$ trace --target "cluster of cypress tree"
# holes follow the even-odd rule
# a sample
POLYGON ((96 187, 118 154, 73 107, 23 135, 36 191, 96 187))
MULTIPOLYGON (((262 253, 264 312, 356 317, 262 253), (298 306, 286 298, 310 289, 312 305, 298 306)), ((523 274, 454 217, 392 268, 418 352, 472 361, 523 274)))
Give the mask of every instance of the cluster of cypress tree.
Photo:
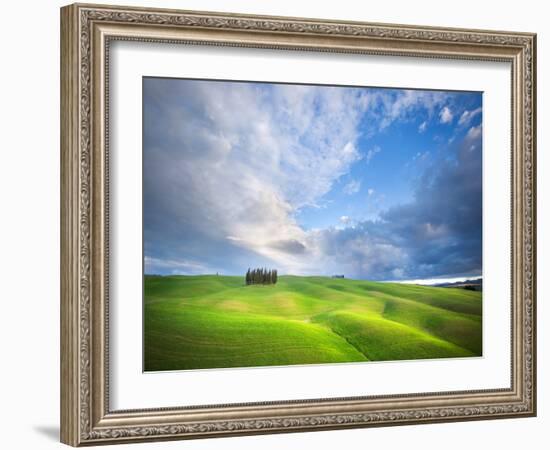
POLYGON ((276 284, 278 278, 277 269, 269 270, 262 268, 259 269, 248 269, 245 277, 247 285, 256 284, 276 284))

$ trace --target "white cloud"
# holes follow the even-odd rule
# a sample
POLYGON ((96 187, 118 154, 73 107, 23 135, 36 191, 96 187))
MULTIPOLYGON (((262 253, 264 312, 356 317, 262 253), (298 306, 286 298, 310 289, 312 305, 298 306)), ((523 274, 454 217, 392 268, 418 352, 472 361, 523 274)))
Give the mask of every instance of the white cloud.
MULTIPOLYGON (((360 133, 359 124, 367 106, 366 91, 341 88, 320 88, 309 86, 270 85, 268 89, 258 84, 162 81, 157 80, 146 92, 151 109, 145 111, 148 123, 145 154, 147 192, 154 197, 151 214, 168 220, 173 227, 203 235, 206 242, 220 240, 272 259, 284 270, 300 271, 301 259, 288 252, 288 248, 299 248, 306 239, 306 233, 295 221, 293 213, 301 207, 314 205, 362 157, 355 146, 360 133), (280 243, 297 242, 293 247, 280 243)), ((353 181, 345 188, 350 194, 360 190, 360 181, 353 181)))
POLYGON ((459 120, 459 125, 465 125, 469 123, 473 118, 482 112, 482 109, 483 108, 479 107, 473 110, 465 110, 462 114, 459 120))
POLYGON ((422 133, 426 131, 427 127, 427 121, 425 121, 421 123, 418 128, 419 133, 422 133))
POLYGON ((352 195, 360 191, 361 186, 361 182, 358 180, 351 180, 350 182, 346 184, 343 188, 343 192, 349 195, 352 195))
POLYGON ((368 196, 372 196, 374 194, 375 190, 373 188, 369 188, 367 192, 368 192, 368 196))
POLYGON ((418 152, 412 157, 413 161, 423 161, 427 159, 430 156, 430 152, 428 151, 424 151, 426 152, 418 152))
POLYGON ((449 107, 445 105, 441 110, 439 114, 440 120, 440 122, 445 124, 447 123, 451 123, 453 119, 453 114, 449 107))
POLYGON ((350 223, 351 219, 349 216, 344 215, 339 218, 341 219, 339 219, 342 224, 346 224, 350 223))
POLYGON ((481 137, 481 131, 482 133, 481 125, 479 125, 475 127, 471 127, 468 131, 468 132, 466 136, 467 138, 473 140, 477 139, 481 137))
POLYGON ((473 275, 462 277, 445 277, 437 278, 419 279, 401 280, 397 280, 391 282, 394 282, 404 284, 433 285, 447 283, 451 283, 462 282, 483 277, 480 273, 479 275, 473 275))
POLYGON ((407 121, 416 119, 416 112, 421 111, 429 116, 433 115, 435 109, 440 107, 450 96, 442 92, 417 90, 401 90, 397 96, 394 91, 387 91, 380 93, 371 100, 371 103, 375 105, 378 115, 379 129, 382 130, 388 127, 395 121, 407 121))
POLYGON ((367 164, 369 164, 373 157, 377 154, 381 152, 381 148, 379 146, 375 146, 373 147, 367 151, 366 160, 367 164))
POLYGON ((361 223, 354 227, 347 227, 342 229, 330 228, 309 233, 308 238, 311 246, 320 250, 315 260, 324 270, 323 274, 338 273, 343 273, 351 277, 367 273, 374 278, 378 278, 381 274, 385 274, 397 267, 406 266, 408 261, 406 251, 391 243, 376 236, 371 236, 361 223))
POLYGON ((174 274, 197 274, 204 273, 209 271, 208 267, 198 262, 182 259, 161 259, 144 256, 145 273, 154 274, 156 270, 163 269, 168 269, 174 274))

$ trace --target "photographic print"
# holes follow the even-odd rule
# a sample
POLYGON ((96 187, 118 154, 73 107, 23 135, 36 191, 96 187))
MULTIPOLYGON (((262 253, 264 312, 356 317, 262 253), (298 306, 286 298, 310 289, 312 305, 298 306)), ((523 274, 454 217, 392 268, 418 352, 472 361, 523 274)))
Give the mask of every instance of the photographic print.
POLYGON ((154 371, 388 361, 482 356, 482 93, 375 87, 340 86, 145 77, 143 81, 143 163, 144 371, 154 371))

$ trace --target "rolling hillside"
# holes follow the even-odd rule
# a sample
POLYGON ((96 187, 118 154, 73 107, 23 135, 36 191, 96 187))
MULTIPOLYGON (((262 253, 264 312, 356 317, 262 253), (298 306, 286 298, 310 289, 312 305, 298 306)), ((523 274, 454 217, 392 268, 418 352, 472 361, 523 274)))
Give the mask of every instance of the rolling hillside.
POLYGON ((481 293, 462 289, 431 287, 320 277, 280 276, 277 285, 245 285, 243 277, 205 276, 145 276, 144 332, 144 358, 146 371, 350 362, 480 356, 482 352, 482 310, 481 293))

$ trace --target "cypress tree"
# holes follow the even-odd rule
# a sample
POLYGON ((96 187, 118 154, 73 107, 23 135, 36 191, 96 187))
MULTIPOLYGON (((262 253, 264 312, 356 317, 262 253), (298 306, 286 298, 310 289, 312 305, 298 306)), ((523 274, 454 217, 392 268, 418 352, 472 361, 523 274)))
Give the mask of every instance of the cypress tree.
POLYGON ((248 269, 245 276, 246 285, 257 284, 262 284, 266 285, 271 284, 276 284, 278 279, 277 269, 269 269, 265 268, 248 269))

